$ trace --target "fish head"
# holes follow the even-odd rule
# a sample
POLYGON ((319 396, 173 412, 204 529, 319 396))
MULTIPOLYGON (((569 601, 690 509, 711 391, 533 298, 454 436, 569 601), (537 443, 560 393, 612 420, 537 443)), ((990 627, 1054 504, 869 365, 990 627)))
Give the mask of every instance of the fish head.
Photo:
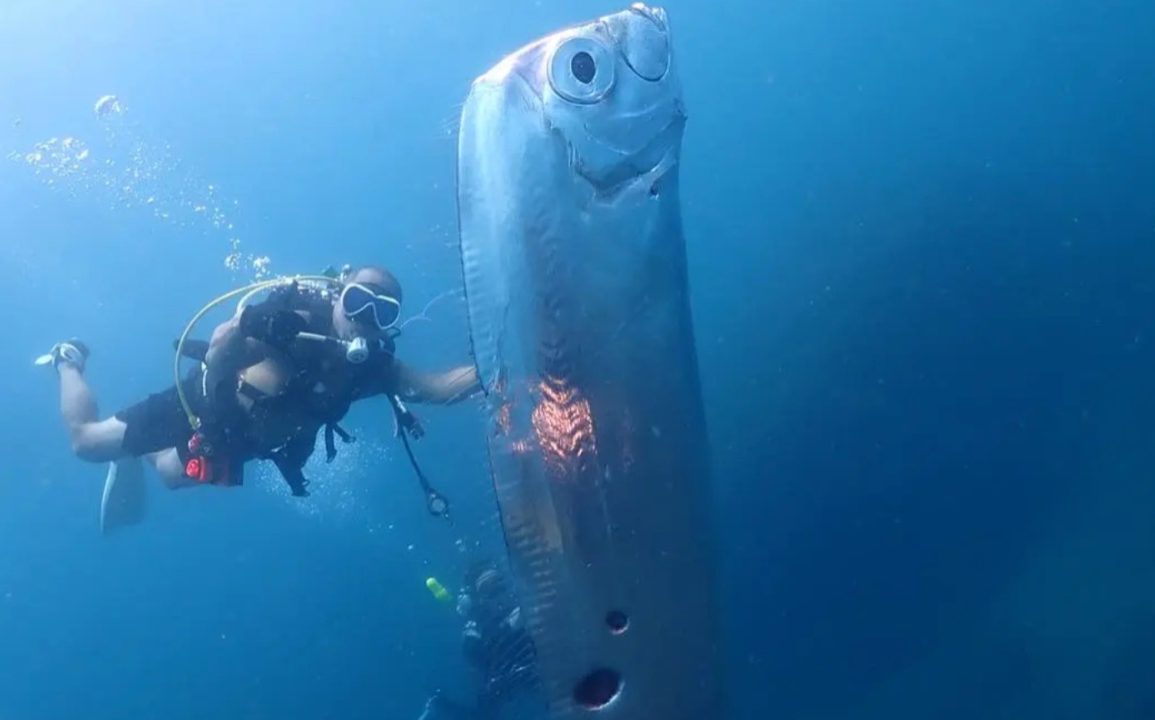
POLYGON ((480 81, 505 82, 512 73, 521 79, 526 102, 532 103, 552 137, 566 146, 570 168, 578 176, 589 182, 599 194, 612 193, 626 184, 651 176, 676 163, 686 114, 673 62, 669 26, 665 11, 638 3, 628 9, 554 33, 509 56, 480 81))

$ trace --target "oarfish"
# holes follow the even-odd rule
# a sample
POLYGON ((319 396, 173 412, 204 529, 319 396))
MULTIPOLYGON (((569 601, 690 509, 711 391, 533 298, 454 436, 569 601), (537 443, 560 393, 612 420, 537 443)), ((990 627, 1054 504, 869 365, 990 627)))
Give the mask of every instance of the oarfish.
POLYGON ((486 393, 488 446, 493 485, 525 621, 533 639, 550 719, 602 716, 608 720, 704 720, 724 717, 709 453, 689 300, 686 253, 679 206, 679 165, 685 115, 665 11, 637 4, 624 11, 552 34, 508 56, 474 82, 461 115, 457 167, 460 244, 473 356, 486 393))

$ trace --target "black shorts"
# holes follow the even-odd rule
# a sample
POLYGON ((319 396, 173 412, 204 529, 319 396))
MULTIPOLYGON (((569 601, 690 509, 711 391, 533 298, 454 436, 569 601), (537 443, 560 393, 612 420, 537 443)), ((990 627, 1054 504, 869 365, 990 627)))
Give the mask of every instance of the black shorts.
MULTIPOLYGON (((150 395, 144 400, 115 413, 115 417, 127 425, 121 448, 130 456, 140 456, 175 447, 184 459, 187 454, 187 444, 193 432, 189 419, 180 401, 175 385, 163 391, 150 395)), ((203 396, 199 372, 184 379, 182 386, 194 412, 198 412, 203 396)))

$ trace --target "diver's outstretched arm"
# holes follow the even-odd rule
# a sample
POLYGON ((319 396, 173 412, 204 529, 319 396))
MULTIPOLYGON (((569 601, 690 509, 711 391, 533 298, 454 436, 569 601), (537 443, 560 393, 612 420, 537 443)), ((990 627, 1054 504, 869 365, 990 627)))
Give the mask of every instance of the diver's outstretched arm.
POLYGON ((478 392, 481 388, 475 368, 471 365, 463 366, 443 373, 431 374, 418 371, 396 360, 394 366, 393 391, 407 402, 426 404, 454 404, 466 399, 478 392))

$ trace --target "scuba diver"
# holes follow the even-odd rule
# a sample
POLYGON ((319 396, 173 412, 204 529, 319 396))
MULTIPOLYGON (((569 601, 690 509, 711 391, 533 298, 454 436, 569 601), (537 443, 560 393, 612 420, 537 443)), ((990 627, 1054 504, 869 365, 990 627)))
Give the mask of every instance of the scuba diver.
POLYGON ((419 720, 497 720, 501 709, 517 697, 539 687, 535 667, 536 653, 531 637, 526 629, 519 605, 506 577, 491 562, 477 562, 466 573, 464 585, 457 599, 457 612, 465 621, 462 636, 462 648, 465 658, 477 673, 480 687, 473 705, 451 700, 439 691, 428 699, 419 720))
MULTIPOLYGON (((84 374, 90 351, 79 339, 58 343, 36 363, 55 367, 60 381, 60 407, 74 454, 83 461, 112 463, 104 491, 107 504, 118 477, 141 477, 139 457, 146 457, 171 489, 200 485, 236 486, 242 484, 244 464, 254 459, 272 459, 295 496, 308 495, 302 469, 313 451, 319 431, 324 428, 328 460, 336 454, 334 434, 346 442, 353 440, 338 424, 355 401, 377 396, 388 397, 411 460, 406 433, 417 439, 424 431, 403 403, 452 404, 467 398, 480 388, 471 364, 440 374, 424 374, 400 362, 393 354, 403 292, 396 278, 382 267, 368 266, 354 270, 347 268, 338 276, 270 281, 228 294, 206 307, 193 322, 220 301, 250 289, 232 318, 215 328, 210 341, 187 339, 192 324, 178 343, 175 385, 102 420, 84 374), (183 379, 179 374, 180 355, 200 361, 183 379), (249 302, 264 289, 270 291, 261 302, 249 302)), ((417 469, 431 503, 435 494, 417 469)))

